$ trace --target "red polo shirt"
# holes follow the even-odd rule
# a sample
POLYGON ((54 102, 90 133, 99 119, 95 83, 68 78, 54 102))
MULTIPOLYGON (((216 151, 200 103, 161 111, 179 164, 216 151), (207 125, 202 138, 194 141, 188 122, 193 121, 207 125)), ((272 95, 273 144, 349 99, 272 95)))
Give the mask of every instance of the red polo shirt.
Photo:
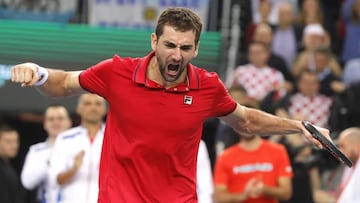
POLYGON ((82 87, 89 91, 103 96, 109 103, 109 112, 107 118, 105 134, 100 165, 100 179, 99 202, 104 203, 119 203, 156 202, 173 203, 196 202, 196 159, 203 123, 207 118, 222 116, 230 113, 235 110, 236 103, 229 95, 217 75, 189 64, 187 68, 188 73, 186 82, 170 89, 166 89, 155 82, 147 79, 147 66, 154 52, 143 58, 122 58, 115 56, 111 59, 105 60, 83 72, 80 76, 79 80, 82 87))

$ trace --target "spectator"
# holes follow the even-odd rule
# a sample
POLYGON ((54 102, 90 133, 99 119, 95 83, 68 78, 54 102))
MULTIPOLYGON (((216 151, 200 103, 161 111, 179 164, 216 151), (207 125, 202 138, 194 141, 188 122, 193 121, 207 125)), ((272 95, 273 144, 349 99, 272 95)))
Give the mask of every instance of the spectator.
MULTIPOLYGON (((303 32, 304 51, 300 53, 294 63, 293 67, 292 72, 295 77, 301 72, 305 69, 315 70, 314 54, 314 50, 318 47, 323 47, 330 48, 330 39, 326 32, 320 24, 311 24, 306 26, 303 32)), ((339 64, 333 56, 330 57, 329 67, 332 73, 339 77, 341 76, 342 72, 341 68, 339 64)))
MULTIPOLYGON (((238 133, 237 133, 230 127, 223 122, 220 122, 217 128, 216 133, 216 154, 219 155, 227 148, 239 142, 239 138, 238 133)), ((254 100, 249 98, 245 89, 241 86, 232 86, 228 91, 232 98, 237 102, 242 105, 249 107, 258 109, 259 107, 259 103, 254 100)))
MULTIPOLYGON (((270 26, 266 24, 262 23, 257 26, 255 31, 254 40, 255 41, 264 43, 270 49, 269 52, 269 56, 267 62, 268 65, 273 68, 276 69, 282 73, 286 81, 289 81, 285 84, 287 84, 287 88, 290 90, 292 88, 291 83, 293 80, 293 78, 283 58, 273 53, 270 48, 271 48, 272 40, 272 31, 270 26)), ((240 55, 238 63, 240 65, 244 65, 249 63, 249 56, 244 57, 240 55)))
POLYGON ((297 89, 300 91, 290 96, 285 97, 281 103, 283 103, 283 106, 276 110, 277 114, 282 113, 289 114, 287 117, 300 120, 308 120, 315 124, 319 126, 326 127, 328 126, 328 121, 330 113, 330 108, 333 101, 328 97, 319 93, 320 85, 319 81, 316 74, 309 71, 305 71, 300 74, 297 83, 297 89))
POLYGON ((32 190, 38 187, 38 194, 39 202, 57 202, 58 192, 59 192, 56 187, 51 187, 49 184, 48 179, 49 161, 51 152, 56 138, 59 133, 71 127, 71 121, 68 113, 65 107, 59 105, 55 105, 47 108, 45 112, 44 119, 44 128, 48 135, 48 137, 46 141, 35 144, 31 146, 26 156, 25 162, 22 170, 21 177, 21 181, 24 187, 29 190, 32 190))
POLYGON ((50 182, 61 187, 61 202, 77 202, 96 203, 98 200, 98 187, 99 165, 104 132, 104 125, 102 120, 106 112, 105 100, 99 96, 92 94, 83 94, 79 99, 77 108, 77 112, 81 118, 81 125, 70 129, 59 134, 56 140, 50 162, 50 182))
POLYGON ((214 191, 213 184, 211 166, 208 151, 206 145, 206 143, 202 140, 200 140, 200 141, 197 160, 197 187, 198 203, 212 203, 213 201, 213 189, 214 191))
POLYGON ((278 13, 279 7, 281 3, 285 2, 292 6, 296 13, 298 10, 298 0, 252 0, 251 2, 252 8, 253 18, 253 22, 259 22, 261 18, 261 14, 259 11, 259 7, 261 7, 262 3, 265 1, 265 2, 269 2, 271 5, 267 19, 270 24, 277 25, 279 20, 277 15, 278 13))
POLYGON ((291 197, 292 189, 291 180, 292 172, 288 155, 285 149, 282 145, 263 140, 260 136, 256 135, 241 136, 241 140, 239 144, 233 146, 227 149, 219 156, 215 166, 214 177, 215 189, 215 193, 214 197, 217 202, 249 202, 254 203, 259 202, 263 203, 272 202, 277 202, 280 200, 286 200, 291 197))
POLYGON ((270 26, 268 18, 272 7, 272 3, 269 1, 260 1, 258 9, 259 9, 258 14, 257 20, 253 22, 250 22, 246 27, 245 33, 245 37, 246 45, 250 44, 253 40, 254 38, 254 34, 256 29, 259 24, 269 24, 270 26))
POLYGON ((270 52, 269 47, 265 44, 261 42, 252 42, 249 46, 248 50, 249 60, 249 64, 243 66, 239 66, 235 71, 233 77, 228 80, 227 83, 228 87, 235 86, 240 86, 244 87, 249 97, 250 98, 259 101, 263 99, 270 91, 275 90, 283 90, 285 82, 282 73, 277 70, 270 67, 267 63, 269 56, 270 52))
POLYGON ((315 68, 314 70, 317 75, 320 82, 320 93, 329 96, 343 92, 345 89, 345 85, 341 81, 341 80, 336 74, 331 71, 331 64, 333 57, 333 56, 329 48, 321 46, 317 47, 314 51, 314 62, 315 68))
POLYGON ((360 81, 360 58, 355 58, 357 59, 352 59, 347 62, 346 62, 343 74, 343 81, 346 87, 348 87, 352 85, 352 84, 359 83, 360 81))
POLYGON ((304 27, 305 27, 310 24, 323 24, 323 14, 321 9, 319 0, 304 0, 302 4, 301 9, 297 17, 296 22, 299 26, 304 27))
POLYGON ((360 128, 348 128, 341 133, 338 142, 339 147, 342 152, 349 157, 354 164, 354 168, 346 168, 344 174, 342 183, 340 186, 342 191, 338 200, 338 203, 351 203, 360 202, 360 195, 359 191, 360 185, 360 166, 359 162, 360 158, 360 128))
POLYGON ((345 0, 342 6, 342 18, 344 22, 345 26, 345 32, 344 43, 342 53, 342 57, 341 57, 344 63, 345 63, 351 59, 358 58, 360 57, 360 0, 345 0))
POLYGON ((278 16, 279 14, 279 24, 274 29, 274 35, 273 39, 272 48, 273 52, 283 58, 285 61, 288 69, 291 70, 294 61, 298 51, 300 50, 301 39, 302 35, 300 27, 294 25, 294 17, 293 8, 290 4, 286 2, 282 2, 279 6, 279 10, 278 16))
POLYGON ((24 189, 22 187, 17 173, 10 163, 10 159, 16 157, 19 147, 19 136, 16 130, 8 126, 4 126, 0 127, 0 203, 24 203, 25 199, 24 189))

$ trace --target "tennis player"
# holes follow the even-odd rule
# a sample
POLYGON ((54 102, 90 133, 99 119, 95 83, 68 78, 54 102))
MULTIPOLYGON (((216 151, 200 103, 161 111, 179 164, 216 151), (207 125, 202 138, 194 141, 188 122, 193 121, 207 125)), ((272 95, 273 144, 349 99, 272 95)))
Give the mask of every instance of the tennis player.
MULTIPOLYGON (((276 117, 257 110, 247 108, 236 103, 227 92, 223 84, 216 74, 208 72, 191 64, 191 60, 198 55, 199 41, 202 25, 199 17, 189 9, 183 8, 168 8, 160 14, 155 31, 151 36, 151 46, 153 51, 143 58, 124 58, 116 55, 112 58, 103 61, 83 71, 68 72, 60 70, 44 68, 32 63, 27 63, 14 66, 12 70, 12 81, 27 86, 35 86, 43 94, 55 97, 60 97, 88 92, 95 93, 105 98, 109 104, 109 111, 106 124, 105 134, 100 165, 99 190, 99 203, 118 202, 173 202, 197 202, 196 187, 196 160, 203 122, 210 117, 219 117, 241 134, 279 134, 302 133, 316 145, 321 146, 302 126, 301 122, 276 117)), ((325 129, 320 129, 325 135, 329 137, 329 132, 325 129)))

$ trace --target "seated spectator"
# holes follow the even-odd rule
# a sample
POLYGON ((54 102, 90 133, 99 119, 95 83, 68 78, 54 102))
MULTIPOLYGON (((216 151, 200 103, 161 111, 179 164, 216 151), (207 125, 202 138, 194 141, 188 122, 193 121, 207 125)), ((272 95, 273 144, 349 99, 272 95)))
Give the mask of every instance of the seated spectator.
MULTIPOLYGON (((236 132, 230 127, 224 123, 220 122, 216 130, 216 137, 215 135, 216 143, 216 152, 217 156, 221 154, 224 150, 225 149, 231 146, 232 146, 240 141, 239 138, 240 138, 236 132)), ((259 108, 259 103, 254 100, 249 98, 246 91, 243 87, 239 86, 233 86, 228 90, 233 99, 238 103, 244 106, 250 107, 253 108, 259 108)))
POLYGON ((259 8, 264 1, 271 3, 271 8, 268 17, 268 22, 274 25, 277 25, 279 21, 278 16, 278 11, 281 3, 285 2, 289 4, 295 11, 296 12, 298 12, 298 1, 300 0, 253 0, 251 1, 252 13, 253 18, 252 21, 255 22, 259 22, 261 18, 261 13, 259 12, 259 8))
POLYGON ((312 24, 323 24, 323 14, 321 9, 319 0, 303 0, 301 7, 301 9, 297 17, 296 22, 299 26, 304 27, 307 25, 312 24))
MULTIPOLYGON (((304 50, 299 54, 294 63, 292 70, 293 76, 297 77, 299 73, 306 69, 315 70, 314 54, 314 50, 318 47, 323 47, 330 48, 330 39, 328 35, 320 24, 311 24, 306 26, 303 32, 303 36, 304 50)), ((330 56, 329 67, 333 74, 339 77, 341 76, 342 72, 341 68, 339 64, 336 60, 333 55, 330 56)))
POLYGON ((331 64, 333 57, 333 56, 329 48, 321 46, 317 47, 314 51, 314 64, 315 68, 314 70, 317 75, 320 82, 320 93, 321 93, 328 96, 332 96, 339 93, 343 92, 345 89, 345 85, 337 75, 331 71, 331 64))
POLYGON ((345 34, 343 47, 341 59, 342 59, 345 64, 349 59, 359 58, 360 56, 360 0, 345 0, 343 4, 341 10, 342 18, 344 22, 345 26, 345 34))
POLYGON ((10 159, 15 158, 18 152, 19 146, 19 137, 18 132, 14 129, 8 126, 1 126, 0 129, 0 203, 25 203, 25 192, 21 185, 20 180, 17 173, 13 167, 10 163, 10 159))
POLYGON ((294 17, 293 8, 290 3, 282 2, 279 5, 278 17, 279 19, 278 27, 277 25, 274 29, 274 35, 273 39, 272 48, 273 52, 283 58, 286 62, 287 68, 291 70, 294 61, 298 51, 300 50, 302 34, 302 30, 297 26, 294 25, 294 17))
POLYGON ((254 39, 254 34, 256 29, 259 24, 269 24, 270 26, 268 18, 272 7, 272 3, 269 1, 262 1, 259 3, 258 12, 258 16, 256 21, 252 22, 251 22, 246 26, 245 35, 245 41, 246 45, 249 45, 254 39))
MULTIPOLYGON (((282 73, 284 77, 287 82, 287 90, 291 90, 292 86, 293 78, 291 73, 289 69, 286 65, 286 63, 284 59, 271 51, 271 47, 273 36, 271 28, 269 25, 262 23, 256 27, 254 38, 254 41, 262 42, 263 43, 269 47, 270 51, 267 63, 272 68, 276 69, 282 73)), ((249 63, 249 55, 246 56, 240 55, 238 61, 238 65, 244 65, 249 63)))
POLYGON ((360 202, 360 194, 359 190, 360 186, 360 166, 359 162, 360 158, 360 128, 349 128, 342 132, 339 137, 338 144, 341 151, 353 162, 354 166, 351 168, 346 168, 344 174, 342 183, 340 186, 340 195, 337 203, 354 203, 360 202))
POLYGON ((254 42, 250 44, 248 49, 249 59, 250 63, 246 65, 238 67, 235 71, 232 78, 227 81, 227 87, 240 86, 244 87, 249 97, 250 98, 259 101, 263 99, 270 91, 275 90, 279 90, 279 93, 282 94, 286 91, 284 87, 285 83, 282 73, 273 68, 269 67, 267 63, 269 56, 270 51, 268 46, 261 42, 254 42))
POLYGON ((284 146, 264 140, 259 135, 241 135, 241 142, 225 150, 218 158, 215 166, 214 175, 215 192, 214 197, 216 202, 236 202, 259 203, 274 203, 280 200, 287 200, 291 197, 292 189, 291 179, 292 177, 292 171, 288 155, 284 146))
POLYGON ((346 87, 348 87, 353 84, 358 83, 360 82, 360 58, 356 58, 348 61, 345 65, 343 75, 343 81, 346 87))
POLYGON ((200 141, 197 160, 197 191, 198 203, 212 203, 213 201, 213 190, 214 192, 213 184, 211 166, 208 151, 206 145, 206 143, 202 140, 200 140, 200 141))
POLYGON ((279 111, 284 112, 289 115, 285 117, 301 120, 308 120, 318 126, 324 127, 328 127, 328 121, 330 113, 330 108, 333 101, 328 97, 319 93, 320 84, 318 79, 315 73, 309 71, 305 71, 300 74, 297 83, 297 88, 299 92, 292 95, 284 98, 282 102, 282 107, 278 108, 276 112, 279 114, 279 111))

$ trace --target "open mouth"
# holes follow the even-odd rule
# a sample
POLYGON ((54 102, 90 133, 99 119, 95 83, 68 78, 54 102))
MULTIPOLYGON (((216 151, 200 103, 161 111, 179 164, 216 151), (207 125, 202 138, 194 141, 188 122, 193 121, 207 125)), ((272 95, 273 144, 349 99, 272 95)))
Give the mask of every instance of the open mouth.
POLYGON ((171 76, 176 76, 178 73, 180 68, 180 64, 169 64, 167 68, 168 69, 167 74, 171 76))

